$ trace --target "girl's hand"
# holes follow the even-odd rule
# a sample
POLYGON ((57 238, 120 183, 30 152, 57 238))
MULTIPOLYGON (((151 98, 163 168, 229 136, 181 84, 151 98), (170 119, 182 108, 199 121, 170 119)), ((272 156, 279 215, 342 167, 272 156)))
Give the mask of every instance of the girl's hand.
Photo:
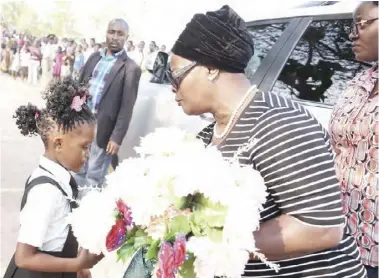
POLYGON ((92 278, 91 272, 87 269, 84 269, 80 271, 79 270, 77 278, 92 278))
POLYGON ((78 267, 78 271, 80 271, 86 269, 90 269, 100 261, 104 256, 101 254, 102 255, 97 255, 89 253, 89 251, 85 249, 81 249, 78 254, 77 259, 78 267))

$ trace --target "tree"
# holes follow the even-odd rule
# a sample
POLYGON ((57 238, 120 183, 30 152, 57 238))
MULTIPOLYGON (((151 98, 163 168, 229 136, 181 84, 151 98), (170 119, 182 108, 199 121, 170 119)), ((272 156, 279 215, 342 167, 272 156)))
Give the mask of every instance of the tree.
POLYGON ((22 32, 39 33, 38 26, 38 20, 36 20, 38 16, 34 9, 31 9, 28 4, 24 1, 11 1, 5 2, 0 4, 1 14, 1 19, 7 26, 11 25, 16 29, 22 32))

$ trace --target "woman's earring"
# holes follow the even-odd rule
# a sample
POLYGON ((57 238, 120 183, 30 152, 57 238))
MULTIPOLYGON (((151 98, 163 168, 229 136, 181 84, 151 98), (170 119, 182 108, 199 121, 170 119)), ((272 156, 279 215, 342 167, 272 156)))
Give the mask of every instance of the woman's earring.
POLYGON ((215 72, 209 75, 208 74, 208 79, 211 83, 212 82, 217 78, 219 74, 219 70, 216 70, 215 72))
POLYGON ((209 81, 212 82, 213 82, 216 77, 215 75, 209 75, 208 78, 209 81))

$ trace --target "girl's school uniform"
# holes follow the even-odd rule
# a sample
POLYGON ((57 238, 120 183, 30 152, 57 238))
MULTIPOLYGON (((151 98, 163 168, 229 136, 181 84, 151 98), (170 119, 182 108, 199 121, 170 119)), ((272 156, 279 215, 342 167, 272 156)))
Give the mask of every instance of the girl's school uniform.
MULTIPOLYGON (((40 252, 63 258, 76 258, 78 250, 78 244, 67 221, 67 217, 71 210, 76 207, 76 203, 70 200, 77 198, 78 192, 78 185, 68 171, 58 164, 50 160, 45 157, 41 156, 39 166, 27 180, 24 193, 21 204, 20 223, 18 242, 37 247, 40 252)), ((14 255, 3 278, 76 278, 78 273, 52 273, 32 271, 16 267, 14 255)))

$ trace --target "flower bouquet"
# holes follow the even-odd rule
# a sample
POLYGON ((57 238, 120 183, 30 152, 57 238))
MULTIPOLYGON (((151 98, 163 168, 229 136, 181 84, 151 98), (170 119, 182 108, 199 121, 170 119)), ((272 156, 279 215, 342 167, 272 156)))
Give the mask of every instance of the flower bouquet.
MULTIPOLYGON (((267 261, 255 246, 253 232, 259 228, 260 211, 267 195, 263 179, 252 167, 244 167, 239 164, 238 157, 246 148, 252 148, 251 142, 239 149, 232 159, 224 159, 215 146, 206 147, 202 141, 195 136, 175 128, 161 128, 141 139, 141 144, 136 149, 138 157, 124 160, 117 169, 106 177, 106 187, 101 191, 90 191, 80 202, 80 206, 71 213, 70 220, 73 231, 81 246, 96 254, 112 252, 117 252, 119 260, 132 261, 126 273, 135 273, 137 267, 136 260, 140 260, 139 268, 146 273, 138 277, 152 277, 166 278, 181 277, 185 278, 204 277, 240 277, 251 254, 255 255, 272 268, 278 267, 267 261)), ((126 275, 123 277, 137 277, 136 275, 126 275)))

